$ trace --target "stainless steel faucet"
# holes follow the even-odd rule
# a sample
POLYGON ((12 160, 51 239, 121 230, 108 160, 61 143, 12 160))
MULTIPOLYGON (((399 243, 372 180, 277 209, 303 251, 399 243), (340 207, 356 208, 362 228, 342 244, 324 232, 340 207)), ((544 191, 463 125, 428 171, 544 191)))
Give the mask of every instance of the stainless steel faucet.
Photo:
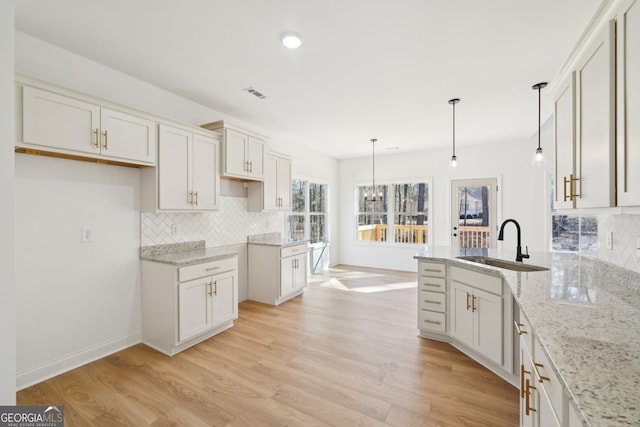
POLYGON ((505 225, 510 222, 514 223, 517 229, 517 237, 516 260, 518 262, 522 262, 523 258, 528 258, 530 257, 528 253, 528 246, 526 249, 526 253, 522 255, 521 246, 521 229, 519 224, 516 220, 512 219, 506 219, 502 224, 500 228, 497 240, 504 241, 504 235, 503 237, 505 225))

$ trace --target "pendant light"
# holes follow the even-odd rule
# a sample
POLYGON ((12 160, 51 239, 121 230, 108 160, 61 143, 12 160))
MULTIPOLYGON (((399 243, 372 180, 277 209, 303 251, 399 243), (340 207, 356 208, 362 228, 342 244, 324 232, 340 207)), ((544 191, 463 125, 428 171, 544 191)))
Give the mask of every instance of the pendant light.
POLYGON ((372 147, 372 187, 371 191, 373 197, 369 198, 367 192, 365 192, 365 201, 370 201, 374 202, 378 200, 382 200, 382 191, 377 193, 375 182, 375 142, 377 142, 377 139, 373 138, 371 139, 372 147))
POLYGON ((532 86, 532 89, 538 91, 538 146, 534 154, 532 161, 532 165, 537 166, 543 166, 545 163, 544 155, 543 154, 543 150, 541 147, 541 93, 541 89, 547 86, 547 82, 542 82, 536 84, 532 86))
POLYGON ((460 102, 460 98, 449 99, 448 103, 452 105, 453 115, 453 140, 452 149, 453 149, 451 158, 450 165, 451 170, 455 171, 458 165, 458 162, 457 157, 455 153, 455 105, 460 102))

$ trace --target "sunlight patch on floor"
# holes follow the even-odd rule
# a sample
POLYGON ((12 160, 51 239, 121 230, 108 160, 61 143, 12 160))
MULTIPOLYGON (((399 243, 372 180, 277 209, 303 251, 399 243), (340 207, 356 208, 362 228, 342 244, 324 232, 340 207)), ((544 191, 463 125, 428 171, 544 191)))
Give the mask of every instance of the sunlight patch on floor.
POLYGON ((413 288, 417 288, 417 283, 414 281, 390 283, 386 284, 366 286, 359 286, 350 288, 336 278, 332 278, 318 285, 320 286, 344 291, 353 292, 368 293, 389 291, 394 290, 413 288))

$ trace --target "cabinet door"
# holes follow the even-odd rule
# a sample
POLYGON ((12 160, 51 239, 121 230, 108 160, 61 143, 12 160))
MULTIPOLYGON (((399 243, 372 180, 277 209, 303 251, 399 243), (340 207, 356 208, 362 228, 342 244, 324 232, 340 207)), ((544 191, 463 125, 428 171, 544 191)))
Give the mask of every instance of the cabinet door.
POLYGON ((293 287, 295 291, 299 291, 307 286, 307 258, 306 254, 301 254, 294 257, 293 266, 293 277, 294 282, 293 287))
POLYGON ((132 160, 154 164, 156 151, 155 122, 118 111, 102 108, 101 113, 101 145, 102 155, 108 157, 123 160, 132 160))
POLYGON ((278 157, 268 154, 266 154, 264 158, 264 170, 263 193, 263 206, 265 210, 274 210, 279 209, 279 198, 280 196, 278 192, 278 157))
POLYGON ((612 20, 597 36, 595 40, 578 65, 576 73, 577 99, 577 110, 578 180, 579 196, 576 202, 577 208, 609 207, 615 205, 615 51, 615 24, 612 20))
POLYGON ((498 296, 474 288, 473 292, 472 311, 474 311, 475 317, 474 346, 481 353, 492 360, 501 365, 503 362, 502 358, 503 354, 503 333, 502 298, 498 296))
POLYGON ((159 209, 174 210, 192 210, 192 195, 190 195, 191 181, 190 171, 191 167, 191 148, 193 134, 189 132, 167 126, 159 125, 159 143, 158 166, 159 209))
POLYGON ((451 309, 452 316, 451 335, 471 347, 474 345, 474 313, 472 309, 473 288, 457 282, 452 282, 451 309))
POLYGON ((291 210, 292 205, 291 200, 291 161, 286 158, 278 158, 277 177, 277 193, 280 198, 280 209, 287 210, 291 210))
POLYGON ((640 132, 640 1, 634 0, 625 0, 617 19, 617 71, 618 75, 617 84, 617 121, 618 125, 617 140, 617 165, 618 175, 617 184, 618 206, 640 206, 640 132))
POLYGON ((212 310, 213 326, 231 320, 236 319, 238 315, 237 277, 235 273, 229 273, 229 274, 213 276, 213 303, 212 310))
POLYGON ((260 139, 249 136, 247 140, 247 159, 250 163, 249 168, 249 176, 256 179, 262 179, 264 176, 264 142, 260 139))
POLYGON ((226 175, 233 175, 241 177, 246 177, 248 174, 248 168, 246 148, 248 141, 248 136, 239 132, 229 129, 225 129, 225 142, 224 153, 225 157, 224 162, 226 175))
POLYGON ((295 290, 294 274, 295 256, 290 256, 292 257, 281 258, 280 281, 280 297, 286 296, 291 293, 295 290))
POLYGON ((218 157, 218 147, 216 139, 202 135, 194 134, 193 139, 192 162, 192 186, 190 191, 193 191, 193 205, 194 209, 205 210, 217 209, 218 198, 219 178, 217 171, 218 157))
POLYGON ((100 153, 100 110, 99 106, 35 88, 23 86, 23 139, 25 143, 65 150, 96 155, 100 153))
POLYGON ((575 208, 575 198, 570 198, 574 186, 574 182, 565 183, 565 180, 570 180, 572 175, 575 175, 575 73, 571 73, 570 77, 562 86, 559 94, 554 102, 556 166, 555 167, 555 207, 558 209, 575 208))
POLYGON ((178 284, 178 341, 183 341, 209 329, 212 325, 211 312, 211 299, 210 294, 212 281, 211 277, 207 277, 178 284))

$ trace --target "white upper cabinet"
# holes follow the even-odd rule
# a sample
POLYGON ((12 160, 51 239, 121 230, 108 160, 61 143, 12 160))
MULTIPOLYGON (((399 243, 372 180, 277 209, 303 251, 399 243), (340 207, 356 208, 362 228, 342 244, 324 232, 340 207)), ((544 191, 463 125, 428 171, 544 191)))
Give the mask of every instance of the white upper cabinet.
POLYGON ((615 52, 615 21, 609 21, 600 32, 596 34, 589 45, 582 51, 577 59, 575 68, 558 87, 554 100, 556 151, 556 176, 555 201, 557 209, 578 208, 593 208, 612 207, 616 205, 616 112, 615 101, 616 97, 615 52))
POLYGON ((570 78, 565 81, 561 86, 560 90, 554 101, 555 133, 555 154, 556 168, 555 191, 555 205, 557 209, 571 208, 575 207, 575 110, 575 73, 572 72, 570 78))
MULTIPOLYGON (((151 200, 151 206, 143 206, 144 210, 201 210, 212 210, 217 208, 219 189, 219 176, 217 171, 218 157, 218 140, 213 136, 195 134, 188 130, 166 125, 159 125, 159 148, 157 174, 157 190, 158 198, 157 203, 151 200)), ((144 192, 154 192, 153 179, 149 176, 152 172, 144 172, 143 179, 144 192)))
POLYGON ((290 158, 286 156, 271 152, 267 152, 264 157, 264 180, 261 182, 251 182, 248 186, 248 205, 247 207, 249 211, 286 211, 291 210, 291 185, 292 175, 291 168, 292 164, 290 158))
POLYGON ((625 0, 621 6, 617 16, 617 163, 617 200, 619 206, 640 206, 640 0, 625 0))
POLYGON ((155 122, 142 117, 104 107, 97 104, 79 99, 29 86, 22 86, 22 140, 16 144, 20 147, 43 150, 49 152, 101 159, 109 161, 145 165, 155 165, 156 143, 155 122))
POLYGON ((610 21, 594 40, 581 57, 576 70, 576 94, 577 116, 576 125, 578 192, 576 207, 581 208, 608 207, 615 206, 615 21, 610 21))
POLYGON ((222 121, 202 125, 203 128, 210 130, 221 131, 223 140, 222 149, 222 169, 221 174, 226 177, 257 181, 262 181, 264 176, 264 162, 265 144, 263 139, 259 136, 235 127, 231 127, 222 121))

